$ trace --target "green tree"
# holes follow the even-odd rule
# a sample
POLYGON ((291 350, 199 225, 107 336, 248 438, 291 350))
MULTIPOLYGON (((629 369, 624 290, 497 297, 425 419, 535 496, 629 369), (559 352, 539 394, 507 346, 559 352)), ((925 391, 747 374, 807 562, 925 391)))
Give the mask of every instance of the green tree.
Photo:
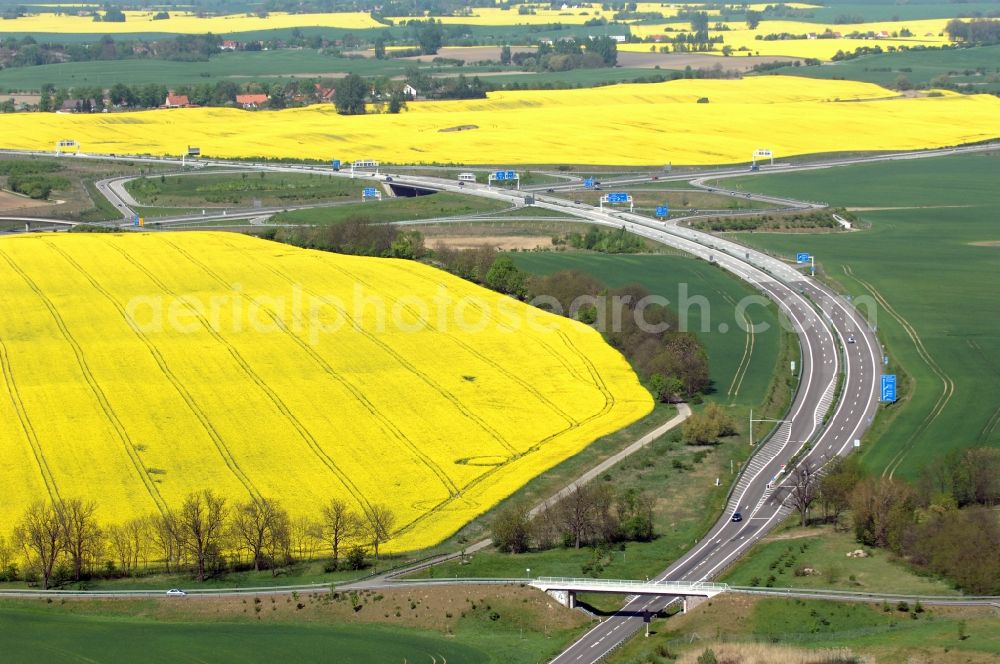
POLYGON ((426 23, 422 24, 417 33, 417 39, 422 55, 435 55, 443 44, 443 32, 440 24, 433 19, 429 19, 426 23))
POLYGON ((374 42, 374 58, 381 60, 386 58, 386 52, 385 41, 382 37, 378 37, 374 42))
POLYGON ((413 259, 421 257, 424 253, 424 242, 422 234, 418 231, 404 232, 400 231, 392 242, 389 252, 389 257, 405 259, 413 259))
POLYGON ((485 284, 494 290, 520 299, 525 297, 527 290, 527 276, 514 265, 513 261, 509 256, 501 255, 496 258, 486 275, 485 284))
POLYGON ((665 376, 660 373, 654 373, 650 379, 650 390, 655 398, 660 402, 665 403, 669 403, 679 400, 683 392, 683 384, 679 379, 673 376, 665 376))
POLYGON ((760 11, 752 10, 748 10, 745 14, 746 27, 751 30, 755 30, 758 26, 762 18, 762 14, 760 11))
POLYGON ((505 45, 501 47, 500 56, 500 63, 504 65, 510 65, 512 60, 512 54, 511 49, 509 45, 505 45))
POLYGON ((364 79, 356 74, 348 74, 337 86, 334 96, 334 104, 338 113, 342 115, 351 115, 364 114, 366 110, 365 101, 367 94, 367 86, 364 79))
POLYGON ((42 86, 39 104, 39 112, 50 112, 54 110, 52 95, 54 88, 53 84, 47 83, 42 86))
POLYGON ((862 471, 857 456, 842 457, 833 462, 826 473, 822 476, 819 486, 819 499, 824 509, 826 516, 836 524, 842 512, 849 508, 851 493, 856 485, 862 479, 862 471))
POLYGON ((529 509, 524 504, 513 504, 500 509, 491 524, 491 532, 493 545, 500 550, 514 554, 525 552, 528 548, 530 529, 529 509))
POLYGON ((605 67, 614 67, 617 63, 617 42, 609 37, 603 36, 593 40, 588 47, 588 51, 595 53, 600 56, 603 62, 605 67))
POLYGON ((401 89, 394 89, 391 94, 388 109, 389 114, 397 114, 402 110, 406 108, 406 99, 401 89))

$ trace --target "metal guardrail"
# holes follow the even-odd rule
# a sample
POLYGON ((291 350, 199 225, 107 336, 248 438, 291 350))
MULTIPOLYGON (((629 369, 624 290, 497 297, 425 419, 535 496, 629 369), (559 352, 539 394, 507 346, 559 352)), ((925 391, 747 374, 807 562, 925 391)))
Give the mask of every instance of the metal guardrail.
POLYGON ((832 596, 850 598, 860 598, 874 600, 950 601, 965 601, 1000 602, 1000 596, 974 596, 957 594, 953 595, 921 595, 884 592, 854 591, 831 589, 775 588, 747 586, 730 586, 730 591, 739 593, 750 594, 788 596, 828 598, 832 596))
POLYGON ((626 579, 618 580, 612 579, 579 578, 569 577, 539 577, 530 581, 532 584, 537 583, 541 585, 551 585, 608 586, 640 587, 644 588, 653 586, 668 589, 692 589, 724 592, 729 590, 729 585, 725 583, 705 582, 657 581, 646 581, 626 579))

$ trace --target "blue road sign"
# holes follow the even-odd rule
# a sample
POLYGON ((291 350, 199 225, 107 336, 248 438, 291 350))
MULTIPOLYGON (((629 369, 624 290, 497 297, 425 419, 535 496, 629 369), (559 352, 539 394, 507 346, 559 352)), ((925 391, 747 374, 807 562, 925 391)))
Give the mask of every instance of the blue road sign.
POLYGON ((363 188, 363 197, 368 198, 377 197, 377 192, 375 188, 363 188))
POLYGON ((607 195, 607 201, 610 203, 623 203, 628 201, 628 194, 625 192, 612 192, 607 195))
POLYGON ((506 172, 504 171, 498 171, 494 173, 494 179, 497 180, 506 180, 506 172))
POLYGON ((139 216, 137 215, 136 214, 133 218, 133 225, 135 226, 139 226, 139 216))
POLYGON ((661 206, 656 206, 656 216, 662 218, 669 216, 669 207, 665 205, 661 206))
POLYGON ((591 189, 594 187, 594 179, 592 178, 588 178, 584 180, 584 184, 586 188, 591 189))
POLYGON ((881 377, 881 401, 886 402, 893 402, 897 400, 896 381, 896 374, 883 374, 881 377))
POLYGON ((512 180, 516 179, 516 175, 515 171, 511 170, 507 170, 509 171, 506 171, 506 179, 508 180, 512 180))
POLYGON ((333 170, 340 170, 341 165, 341 161, 339 160, 333 160, 332 159, 331 164, 333 170))
POLYGON ((800 264, 809 262, 811 258, 810 254, 805 252, 798 252, 796 256, 796 262, 800 264))

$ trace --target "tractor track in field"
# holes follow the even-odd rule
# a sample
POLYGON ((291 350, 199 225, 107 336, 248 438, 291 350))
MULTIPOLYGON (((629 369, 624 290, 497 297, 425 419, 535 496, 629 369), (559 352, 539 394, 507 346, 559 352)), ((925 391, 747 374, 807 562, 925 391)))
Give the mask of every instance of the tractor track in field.
MULTIPOLYGON (((435 332, 444 336, 467 352, 517 384, 525 391, 533 396, 552 411, 567 421, 571 428, 580 425, 575 419, 528 382, 502 366, 456 336, 446 331, 440 330, 434 327, 409 305, 404 304, 403 309, 410 313, 416 319, 420 321, 423 328, 428 331, 435 332)), ((354 279, 367 286, 374 289, 371 285, 355 275, 351 275, 354 279)), ((398 298, 390 297, 391 301, 397 304, 401 302, 398 298)), ((332 266, 337 270, 346 274, 340 267, 332 266)), ((395 265, 391 267, 398 269, 395 265)))
POLYGON ((56 483, 49 468, 35 430, 22 400, 10 365, 8 352, 6 346, 0 337, 0 370, 3 374, 12 405, 16 413, 23 432, 28 441, 43 481, 50 499, 54 502, 61 500, 56 483))
MULTIPOLYGON (((276 326, 290 339, 323 371, 351 393, 383 426, 386 430, 403 443, 439 480, 451 496, 457 495, 459 490, 453 479, 432 459, 419 450, 400 428, 396 425, 369 400, 360 389, 331 367, 328 362, 309 345, 288 329, 283 320, 275 313, 244 291, 239 295, 251 304, 259 306, 270 315, 276 326)), ((225 288, 231 287, 228 283, 206 265, 172 242, 167 240, 172 247, 196 266, 225 288)), ((284 280, 295 283, 284 274, 258 262, 258 264, 284 280)))
POLYGON ((3 260, 18 274, 41 301, 55 322, 61 334, 73 352, 77 365, 103 413, 126 450, 127 455, 155 505, 162 514, 167 514, 169 510, 166 503, 138 455, 135 445, 90 368, 82 348, 69 329, 55 305, 29 276, 7 254, 2 254, 3 260))
POLYGON ((955 391, 954 381, 940 366, 927 350, 915 328, 902 315, 897 312, 883 295, 870 283, 855 275, 850 265, 843 265, 843 270, 846 275, 854 279, 868 290, 876 300, 901 326, 913 343, 920 357, 942 383, 942 391, 934 406, 917 428, 910 434, 900 450, 890 461, 883 470, 882 477, 892 478, 919 436, 923 434, 946 407, 955 391))
MULTIPOLYGON (((197 309, 191 307, 189 303, 185 303, 187 308, 215 340, 226 349, 246 375, 263 393, 271 402, 279 413, 292 425, 301 438, 353 497, 361 509, 367 513, 371 506, 349 476, 341 470, 337 464, 322 451, 315 439, 305 426, 297 419, 288 407, 270 387, 252 368, 238 350, 218 333, 197 309)), ((130 263, 149 278, 161 291, 175 298, 179 297, 149 270, 135 260, 119 247, 114 244, 109 244, 130 263)))
POLYGON ((81 266, 69 255, 49 241, 45 242, 52 250, 59 254, 77 271, 102 295, 110 302, 128 326, 143 343, 163 374, 186 404, 211 439, 225 464, 250 495, 259 499, 263 496, 252 481, 240 467, 224 439, 214 426, 206 413, 198 406, 197 401, 173 372, 155 344, 132 322, 125 310, 113 295, 105 289, 81 266))

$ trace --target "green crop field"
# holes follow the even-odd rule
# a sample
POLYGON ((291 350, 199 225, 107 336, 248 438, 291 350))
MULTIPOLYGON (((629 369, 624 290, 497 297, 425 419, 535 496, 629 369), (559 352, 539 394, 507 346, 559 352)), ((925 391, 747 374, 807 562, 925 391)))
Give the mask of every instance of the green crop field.
POLYGON ((988 0, 976 2, 964 2, 960 4, 935 0, 921 0, 902 2, 895 0, 874 0, 866 2, 851 0, 844 2, 825 0, 822 7, 803 11, 805 17, 800 20, 830 23, 836 22, 838 17, 859 17, 869 22, 896 20, 912 20, 942 18, 950 18, 960 15, 966 16, 987 15, 997 9, 996 3, 988 0))
POLYGON ((940 595, 958 593, 945 582, 931 577, 917 575, 887 551, 860 547, 852 533, 835 531, 831 528, 796 528, 780 535, 774 536, 755 546, 741 558, 740 562, 719 580, 734 585, 786 588, 839 589, 860 592, 889 592, 907 594, 940 595), (863 558, 846 557, 846 553, 854 551, 863 548, 869 555, 863 558), (814 570, 807 574, 806 568, 814 570))
POLYGON ((486 651, 435 635, 412 630, 339 624, 163 621, 94 612, 81 615, 49 609, 39 602, 36 606, 17 605, 0 607, 0 629, 4 634, 4 660, 10 662, 124 662, 129 661, 158 662, 201 661, 208 659, 214 662, 312 662, 323 653, 336 653, 336 661, 347 663, 427 661, 442 657, 447 661, 476 663, 493 661, 486 651), (377 656, 372 652, 375 641, 378 645, 377 656))
POLYGON ((184 208, 250 206, 253 200, 259 200, 264 207, 305 204, 321 201, 344 200, 350 197, 359 198, 361 186, 359 182, 323 174, 266 173, 262 171, 254 173, 238 173, 202 174, 140 178, 127 183, 126 188, 140 204, 159 207, 180 207, 184 208))
POLYGON ((949 84, 971 85, 977 92, 1000 93, 1000 45, 981 47, 900 52, 896 53, 865 56, 840 62, 814 66, 784 67, 768 73, 805 76, 817 78, 858 80, 884 85, 895 85, 900 77, 905 77, 914 85, 928 85, 936 78, 945 76, 949 84))
POLYGON ((739 325, 735 307, 743 298, 757 294, 723 271, 702 261, 681 255, 610 255, 570 252, 514 253, 518 266, 532 273, 545 274, 571 269, 589 273, 612 288, 638 282, 653 294, 667 298, 675 311, 682 314, 685 292, 690 302, 688 326, 704 343, 709 359, 710 373, 715 389, 714 397, 724 402, 753 406, 761 400, 773 375, 779 344, 779 332, 773 308, 750 304, 745 312, 753 322, 767 324, 768 331, 747 335, 739 325), (707 307, 695 306, 693 298, 704 298, 707 307))
MULTIPOLYGON (((283 49, 275 51, 220 53, 203 62, 179 62, 155 59, 140 59, 116 61, 112 67, 105 61, 75 62, 6 69, 0 72, 0 89, 17 90, 34 90, 47 83, 60 87, 100 85, 107 88, 116 83, 133 84, 160 83, 167 85, 197 84, 225 79, 240 83, 258 79, 286 76, 318 76, 339 77, 351 72, 366 76, 401 76, 410 63, 404 60, 382 60, 333 57, 310 50, 283 49)), ((443 71, 466 68, 433 68, 443 71)))
POLYGON ((742 234, 737 239, 790 258, 798 251, 812 252, 826 275, 850 294, 878 297, 877 322, 880 337, 887 345, 891 372, 900 368, 905 375, 898 404, 886 407, 890 416, 874 428, 875 444, 863 446, 862 461, 873 471, 896 470, 899 475, 915 478, 925 466, 949 451, 969 446, 1000 445, 1000 413, 995 395, 1000 391, 1000 290, 996 287, 1000 280, 1000 190, 996 186, 1000 153, 966 155, 737 179, 737 183, 756 191, 822 201, 850 208, 897 208, 857 210, 857 214, 872 227, 867 232, 813 235, 742 234))
POLYGON ((193 85, 227 80, 238 83, 290 77, 305 78, 316 77, 337 78, 353 73, 363 76, 402 76, 408 68, 416 65, 425 73, 437 76, 482 75, 485 82, 494 87, 517 85, 522 87, 569 86, 590 86, 644 80, 657 75, 670 78, 672 71, 635 68, 614 68, 582 69, 563 72, 525 73, 510 69, 511 73, 503 73, 506 68, 494 67, 421 64, 402 59, 347 58, 324 55, 312 50, 283 49, 263 52, 221 53, 203 62, 179 62, 155 59, 116 60, 113 67, 104 61, 73 62, 6 69, 0 71, 0 90, 16 91, 39 90, 43 84, 50 83, 59 88, 79 86, 100 86, 108 88, 117 83, 129 85, 159 83, 170 86, 193 85))
POLYGON ((271 220, 277 223, 288 224, 329 224, 342 222, 353 217, 364 217, 373 222, 389 222, 475 214, 508 209, 504 202, 459 194, 444 193, 415 197, 387 197, 380 201, 360 202, 361 189, 372 184, 359 179, 356 183, 355 195, 359 202, 342 204, 330 207, 298 210, 276 214, 271 220))

